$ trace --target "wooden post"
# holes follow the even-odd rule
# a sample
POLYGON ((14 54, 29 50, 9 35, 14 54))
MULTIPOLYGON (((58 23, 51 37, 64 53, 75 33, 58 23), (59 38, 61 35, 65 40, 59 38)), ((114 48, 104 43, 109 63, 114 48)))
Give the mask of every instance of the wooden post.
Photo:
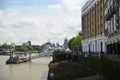
POLYGON ((31 61, 31 53, 29 51, 29 61, 31 61))

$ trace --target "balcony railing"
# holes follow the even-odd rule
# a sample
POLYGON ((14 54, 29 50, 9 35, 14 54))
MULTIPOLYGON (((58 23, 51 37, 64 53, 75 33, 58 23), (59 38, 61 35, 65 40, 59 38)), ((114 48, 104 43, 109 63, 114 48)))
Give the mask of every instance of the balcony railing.
POLYGON ((106 14, 106 16, 105 16, 107 21, 111 19, 112 18, 115 13, 116 15, 117 9, 117 8, 115 4, 114 4, 112 5, 111 5, 106 14))

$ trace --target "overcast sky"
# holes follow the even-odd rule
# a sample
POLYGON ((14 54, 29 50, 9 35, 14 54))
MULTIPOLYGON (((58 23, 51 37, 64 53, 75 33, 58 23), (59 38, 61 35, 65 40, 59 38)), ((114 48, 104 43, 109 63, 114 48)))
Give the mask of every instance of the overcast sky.
POLYGON ((60 42, 62 45, 64 38, 68 37, 67 38, 69 39, 74 36, 80 31, 81 31, 81 8, 83 5, 87 0, 0 0, 0 42, 1 44, 6 42, 10 44, 11 42, 15 42, 17 44, 21 44, 29 40, 33 43, 31 44, 36 44, 40 45, 48 41, 48 40, 52 42, 60 42))

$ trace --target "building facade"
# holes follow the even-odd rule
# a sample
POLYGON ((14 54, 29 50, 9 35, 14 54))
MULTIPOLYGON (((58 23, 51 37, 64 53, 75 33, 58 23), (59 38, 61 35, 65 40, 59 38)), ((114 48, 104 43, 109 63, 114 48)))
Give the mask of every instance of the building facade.
POLYGON ((107 53, 110 54, 120 54, 119 51, 120 53, 120 1, 118 0, 106 0, 105 7, 105 33, 108 38, 107 41, 107 53))
POLYGON ((63 48, 64 50, 68 49, 68 39, 66 39, 68 38, 64 39, 63 48))
POLYGON ((42 45, 42 47, 43 47, 45 52, 50 50, 54 47, 53 46, 51 42, 48 42, 42 45))
POLYGON ((106 47, 107 37, 105 35, 105 14, 104 16, 105 10, 105 0, 89 0, 82 8, 82 38, 83 36, 82 43, 82 49, 83 53, 106 53, 106 47))
POLYGON ((24 46, 31 46, 31 41, 28 41, 22 44, 24 46))

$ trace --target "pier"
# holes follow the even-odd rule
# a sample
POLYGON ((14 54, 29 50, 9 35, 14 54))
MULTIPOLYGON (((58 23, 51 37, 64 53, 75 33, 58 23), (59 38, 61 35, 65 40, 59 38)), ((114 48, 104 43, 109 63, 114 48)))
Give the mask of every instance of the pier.
POLYGON ((26 54, 22 53, 16 53, 18 54, 15 53, 10 53, 10 57, 9 58, 6 62, 6 64, 16 64, 25 62, 30 61, 33 59, 40 58, 41 57, 45 57, 52 56, 52 53, 42 53, 42 54, 31 52, 26 53, 28 54, 24 53, 26 54), (14 57, 13 55, 14 54, 14 57), (23 56, 23 54, 24 54, 24 55, 23 56), (11 57, 11 55, 12 55, 12 56, 11 57))

